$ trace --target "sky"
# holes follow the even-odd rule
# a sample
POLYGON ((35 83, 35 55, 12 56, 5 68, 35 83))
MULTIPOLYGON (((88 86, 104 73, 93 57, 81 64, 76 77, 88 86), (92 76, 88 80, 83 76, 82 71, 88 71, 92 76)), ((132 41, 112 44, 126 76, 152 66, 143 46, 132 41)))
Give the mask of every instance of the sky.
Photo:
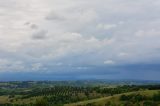
POLYGON ((0 0, 0 80, 65 80, 69 79, 73 80, 82 79, 129 79, 152 80, 160 80, 160 13, 160 0, 0 0))

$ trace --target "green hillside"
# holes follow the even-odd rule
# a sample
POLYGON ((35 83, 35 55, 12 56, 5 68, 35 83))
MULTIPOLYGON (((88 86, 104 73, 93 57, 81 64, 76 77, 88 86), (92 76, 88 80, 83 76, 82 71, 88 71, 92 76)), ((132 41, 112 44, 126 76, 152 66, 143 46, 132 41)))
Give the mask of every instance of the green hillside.
MULTIPOLYGON (((123 95, 129 96, 130 95, 140 95, 150 98, 154 96, 152 95, 158 94, 160 91, 160 90, 147 90, 143 91, 139 91, 126 93, 114 95, 114 96, 105 97, 91 100, 83 101, 75 103, 63 105, 66 106, 152 106, 152 105, 144 105, 144 103, 148 103, 148 104, 152 101, 150 100, 144 100, 130 104, 129 105, 129 100, 125 101, 121 101, 120 99, 122 96, 123 95)), ((160 106, 160 101, 158 101, 160 100, 156 101, 157 104, 153 105, 153 106, 160 106)), ((153 102, 155 103, 155 101, 153 102)))
POLYGON ((158 106, 158 105, 160 101, 160 85, 113 85, 108 85, 101 83, 103 84, 97 85, 90 85, 86 86, 85 83, 83 86, 67 85, 69 86, 61 85, 57 85, 51 82, 5 82, 0 84, 0 106, 158 106), (141 105, 143 104, 148 104, 146 105, 141 105))

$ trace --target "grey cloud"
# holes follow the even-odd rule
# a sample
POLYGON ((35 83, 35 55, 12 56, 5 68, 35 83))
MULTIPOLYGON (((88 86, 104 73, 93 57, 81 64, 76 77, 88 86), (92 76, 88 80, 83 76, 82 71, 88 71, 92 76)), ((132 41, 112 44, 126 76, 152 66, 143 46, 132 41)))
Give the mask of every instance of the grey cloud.
POLYGON ((30 22, 25 22, 24 25, 27 26, 28 26, 32 29, 38 29, 39 28, 38 25, 30 22))
POLYGON ((11 58, 23 60, 27 64, 30 62, 36 61, 36 63, 41 63, 45 62, 47 64, 60 60, 65 64, 73 64, 77 66, 81 66, 82 64, 99 66, 109 64, 120 65, 118 64, 141 63, 155 63, 160 62, 160 54, 158 48, 160 48, 160 16, 158 13, 160 9, 160 2, 157 0, 117 0, 96 0, 92 1, 88 0, 42 0, 23 0, 25 1, 17 0, 6 0, 4 1, 0 0, 0 16, 1 14, 0 21, 1 25, 0 26, 0 51, 11 52, 10 54, 3 52, 0 53, 0 57, 5 55, 6 58, 11 58))
POLYGON ((42 40, 46 38, 47 37, 47 33, 49 33, 45 30, 41 30, 37 32, 32 35, 32 39, 38 40, 42 40))
POLYGON ((53 20, 61 20, 59 21, 65 20, 65 17, 60 14, 58 14, 55 12, 51 12, 48 14, 49 15, 45 17, 45 19, 50 21, 53 20))
POLYGON ((32 28, 30 29, 38 29, 38 25, 34 24, 33 23, 30 27, 32 28))
POLYGON ((24 25, 30 25, 32 23, 28 22, 25 22, 24 25))

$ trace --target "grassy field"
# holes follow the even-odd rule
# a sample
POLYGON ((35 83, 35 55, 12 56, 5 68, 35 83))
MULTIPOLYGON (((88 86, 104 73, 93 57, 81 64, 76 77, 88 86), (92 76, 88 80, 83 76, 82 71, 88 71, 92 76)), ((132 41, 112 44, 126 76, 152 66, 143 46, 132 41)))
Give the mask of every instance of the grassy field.
POLYGON ((43 98, 41 96, 28 98, 26 99, 21 99, 21 96, 19 95, 15 95, 15 97, 11 98, 8 96, 0 96, 0 104, 12 103, 13 104, 25 104, 34 103, 36 100, 37 99, 43 98))
POLYGON ((146 91, 141 91, 131 92, 127 93, 119 94, 112 96, 105 97, 96 99, 84 101, 79 102, 70 104, 66 104, 63 106, 76 106, 85 105, 89 103, 95 103, 96 105, 103 106, 106 102, 111 101, 115 103, 119 103, 120 101, 119 100, 120 96, 124 94, 125 95, 135 94, 139 94, 149 96, 155 95, 154 94, 159 92, 160 90, 144 90, 146 91))

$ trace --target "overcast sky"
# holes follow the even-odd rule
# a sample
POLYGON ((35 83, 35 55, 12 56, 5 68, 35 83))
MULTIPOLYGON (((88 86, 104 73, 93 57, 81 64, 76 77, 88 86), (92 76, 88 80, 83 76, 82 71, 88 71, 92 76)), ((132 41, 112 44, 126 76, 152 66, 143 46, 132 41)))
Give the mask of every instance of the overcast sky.
POLYGON ((0 0, 0 80, 15 80, 43 79, 41 80, 50 79, 48 80, 57 79, 99 79, 137 79, 160 80, 160 13, 160 0, 0 0))

